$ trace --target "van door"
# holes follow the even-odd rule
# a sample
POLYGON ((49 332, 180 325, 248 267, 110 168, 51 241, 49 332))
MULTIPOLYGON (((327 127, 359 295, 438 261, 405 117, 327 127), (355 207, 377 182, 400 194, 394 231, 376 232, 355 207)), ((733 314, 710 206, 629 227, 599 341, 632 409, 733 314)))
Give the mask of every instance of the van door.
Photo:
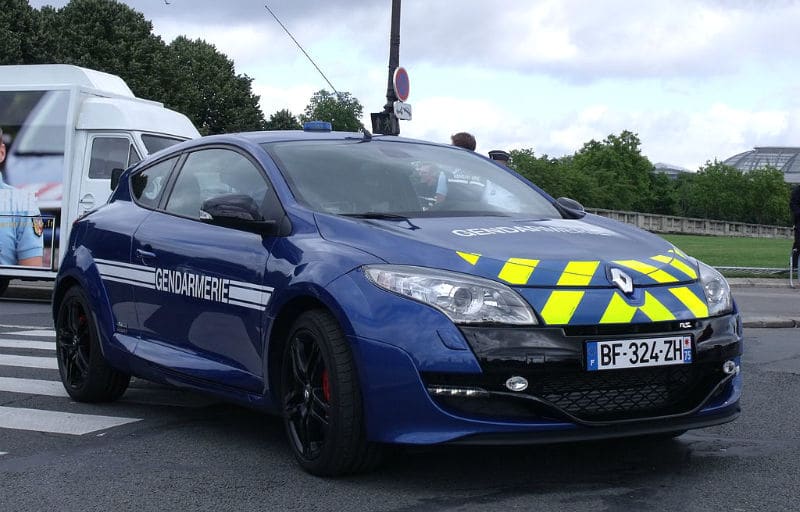
POLYGON ((124 169, 140 161, 141 157, 130 135, 125 133, 98 133, 89 135, 85 160, 82 169, 82 178, 80 183, 78 212, 79 216, 105 203, 111 193, 110 184, 111 173, 113 169, 118 168, 124 169))

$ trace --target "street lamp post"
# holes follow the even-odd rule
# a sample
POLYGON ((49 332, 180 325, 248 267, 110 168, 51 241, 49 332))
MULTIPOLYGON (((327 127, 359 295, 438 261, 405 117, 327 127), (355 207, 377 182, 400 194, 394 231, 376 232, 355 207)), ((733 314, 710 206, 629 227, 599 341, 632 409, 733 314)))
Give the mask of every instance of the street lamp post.
POLYGON ((394 89, 393 80, 394 71, 399 67, 400 23, 401 0, 392 0, 390 43, 388 78, 387 93, 386 92, 387 103, 385 104, 383 112, 372 113, 371 116, 374 133, 379 133, 389 135, 399 135, 400 132, 398 119, 394 112, 394 102, 398 100, 394 89))

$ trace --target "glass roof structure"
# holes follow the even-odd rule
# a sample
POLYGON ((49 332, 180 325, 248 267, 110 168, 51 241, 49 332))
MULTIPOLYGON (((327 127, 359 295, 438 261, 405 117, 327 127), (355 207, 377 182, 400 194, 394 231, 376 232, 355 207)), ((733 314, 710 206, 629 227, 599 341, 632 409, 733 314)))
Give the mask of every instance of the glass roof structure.
POLYGON ((800 147, 756 147, 752 150, 743 152, 726 159, 723 163, 734 167, 744 172, 769 166, 776 168, 784 173, 784 180, 788 183, 800 183, 800 147))

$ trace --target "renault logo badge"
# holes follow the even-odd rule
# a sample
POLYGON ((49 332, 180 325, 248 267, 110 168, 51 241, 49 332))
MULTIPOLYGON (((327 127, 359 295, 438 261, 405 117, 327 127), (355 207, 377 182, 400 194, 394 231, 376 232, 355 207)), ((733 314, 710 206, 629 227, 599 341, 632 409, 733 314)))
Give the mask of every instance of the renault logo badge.
POLYGON ((610 270, 611 282, 627 295, 631 294, 633 291, 633 279, 626 273, 618 268, 611 268, 610 270))

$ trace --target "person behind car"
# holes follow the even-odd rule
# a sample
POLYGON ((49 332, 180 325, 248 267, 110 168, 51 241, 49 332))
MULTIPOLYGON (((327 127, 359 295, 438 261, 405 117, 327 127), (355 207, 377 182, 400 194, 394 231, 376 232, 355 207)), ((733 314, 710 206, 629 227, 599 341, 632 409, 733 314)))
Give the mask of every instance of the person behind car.
POLYGON ((415 190, 419 196, 429 201, 430 205, 442 203, 446 198, 448 191, 448 186, 446 174, 438 168, 436 164, 429 162, 422 162, 417 169, 417 181, 414 185, 415 190))
POLYGON ((793 188, 790 199, 790 207, 794 224, 794 240, 791 257, 791 272, 793 273, 797 271, 798 263, 798 257, 800 257, 800 183, 793 188))
POLYGON ((510 154, 503 150, 492 150, 487 153, 491 159, 497 162, 502 165, 507 166, 510 159, 510 154))
POLYGON ((452 145, 460 147, 467 149, 471 151, 475 151, 476 145, 476 141, 475 137, 471 134, 466 132, 460 132, 451 136, 452 145))
MULTIPOLYGON (((42 266, 43 256, 43 224, 34 196, 14 188, 5 183, 0 172, 0 265, 42 266)), ((4 162, 6 155, 6 148, 2 128, 0 128, 0 166, 4 162)))

